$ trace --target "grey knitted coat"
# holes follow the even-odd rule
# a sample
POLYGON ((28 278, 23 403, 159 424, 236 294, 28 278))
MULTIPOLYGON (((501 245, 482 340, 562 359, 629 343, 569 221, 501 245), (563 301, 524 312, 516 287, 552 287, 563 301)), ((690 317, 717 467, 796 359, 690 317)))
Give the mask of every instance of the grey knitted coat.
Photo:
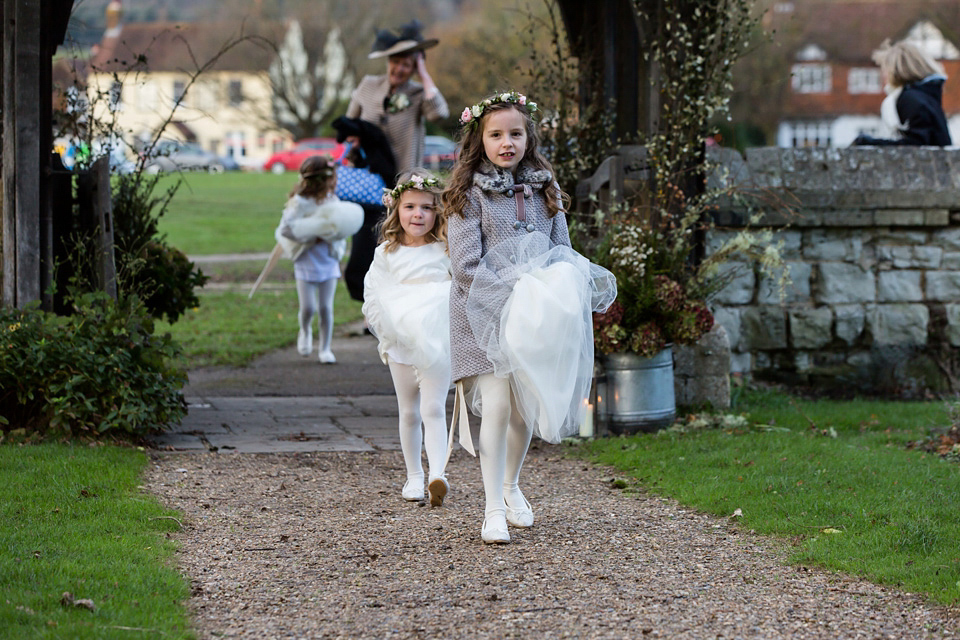
POLYGON ((474 174, 474 184, 467 193, 469 203, 463 217, 457 212, 448 212, 448 243, 453 279, 450 296, 450 320, 452 379, 456 381, 469 377, 493 372, 493 365, 479 346, 470 327, 466 313, 466 300, 478 263, 487 251, 504 240, 528 233, 528 225, 548 236, 554 244, 571 246, 565 215, 561 210, 552 218, 548 217, 548 209, 541 188, 548 182, 559 190, 549 171, 536 171, 522 165, 518 172, 518 183, 531 185, 531 194, 524 198, 526 222, 519 229, 515 228, 518 208, 514 194, 512 174, 484 160, 480 171, 474 174))

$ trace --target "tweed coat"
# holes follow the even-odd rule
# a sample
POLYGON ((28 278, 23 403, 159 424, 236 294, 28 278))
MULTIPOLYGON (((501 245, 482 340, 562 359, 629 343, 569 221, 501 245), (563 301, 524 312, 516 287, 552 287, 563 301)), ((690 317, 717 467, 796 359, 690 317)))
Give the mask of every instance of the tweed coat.
MULTIPOLYGON (((468 205, 463 217, 457 212, 448 212, 448 243, 453 279, 450 296, 450 321, 452 380, 457 381, 469 377, 493 372, 493 365, 479 346, 467 320, 466 299, 479 262, 489 249, 508 239, 527 234, 527 227, 515 228, 514 224, 517 219, 517 204, 514 196, 506 194, 514 183, 512 174, 484 160, 480 171, 474 174, 474 183, 467 193, 468 205)), ((560 211, 552 218, 548 217, 546 201, 541 190, 547 183, 560 190, 549 171, 537 171, 521 165, 516 182, 531 185, 531 194, 524 199, 526 223, 547 236, 556 245, 571 246, 564 212, 560 211)))
POLYGON ((347 118, 357 118, 377 125, 383 130, 390 144, 398 174, 421 165, 423 156, 425 131, 424 118, 431 121, 449 117, 449 108, 439 89, 431 99, 426 99, 423 85, 409 80, 396 91, 406 94, 410 101, 410 105, 395 113, 388 113, 383 104, 390 92, 389 76, 383 75, 364 77, 352 94, 346 113, 347 118))

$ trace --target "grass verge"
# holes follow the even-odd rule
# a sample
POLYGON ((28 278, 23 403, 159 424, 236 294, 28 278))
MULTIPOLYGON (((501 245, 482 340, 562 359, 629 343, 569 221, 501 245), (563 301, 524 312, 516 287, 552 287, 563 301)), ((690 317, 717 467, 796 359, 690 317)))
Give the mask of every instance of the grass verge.
POLYGON ((166 213, 159 221, 159 232, 166 234, 170 245, 191 256, 228 253, 269 252, 275 245, 273 233, 278 223, 289 192, 296 182, 298 176, 295 172, 279 175, 268 173, 229 172, 221 174, 211 174, 196 172, 162 177, 155 192, 160 193, 182 179, 181 184, 166 213))
POLYGON ((147 456, 133 449, 46 444, 35 446, 0 445, 0 512, 3 525, 0 529, 0 636, 7 638, 119 638, 140 637, 193 638, 184 604, 189 596, 189 583, 172 566, 173 544, 164 534, 177 530, 176 513, 163 509, 155 499, 138 491, 139 476, 147 463, 147 456), (95 609, 60 603, 65 591, 78 600, 91 600, 95 609))
POLYGON ((600 439, 587 443, 581 452, 599 463, 613 466, 632 476, 644 488, 717 516, 730 516, 740 509, 740 526, 760 533, 789 537, 792 543, 791 561, 859 575, 875 582, 926 594, 939 603, 952 604, 960 602, 960 521, 956 516, 956 497, 960 492, 960 466, 939 457, 903 448, 907 442, 923 439, 931 429, 948 423, 943 403, 807 400, 767 391, 745 392, 737 411, 744 411, 753 426, 683 431, 675 430, 623 438, 600 439))
MULTIPOLYGON (((296 291, 291 287, 287 289, 259 291, 249 300, 246 291, 200 291, 200 307, 188 311, 174 324, 158 322, 156 328, 157 333, 169 332, 182 347, 182 365, 189 369, 206 366, 245 366, 256 357, 272 350, 295 344, 298 328, 298 303, 296 291)), ((334 326, 362 319, 361 303, 350 298, 342 281, 338 285, 334 306, 334 326)))

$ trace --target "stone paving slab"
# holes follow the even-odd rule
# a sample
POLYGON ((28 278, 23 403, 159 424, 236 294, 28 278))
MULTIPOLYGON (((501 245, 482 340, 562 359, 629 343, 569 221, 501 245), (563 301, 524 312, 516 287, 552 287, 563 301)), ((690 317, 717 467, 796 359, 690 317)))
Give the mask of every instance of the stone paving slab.
POLYGON ((264 397, 188 398, 188 413, 181 424, 153 439, 160 452, 206 452, 213 451, 239 453, 326 452, 390 450, 399 449, 395 399, 388 395, 356 398, 315 397, 311 398, 264 397), (386 412, 384 398, 393 402, 393 413, 386 412))

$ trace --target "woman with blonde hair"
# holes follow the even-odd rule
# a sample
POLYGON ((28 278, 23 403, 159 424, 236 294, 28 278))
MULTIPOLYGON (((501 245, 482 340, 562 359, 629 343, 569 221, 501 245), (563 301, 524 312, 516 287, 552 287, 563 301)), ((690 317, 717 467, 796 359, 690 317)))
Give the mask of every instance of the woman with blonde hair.
POLYGON ((853 145, 905 145, 950 146, 952 143, 942 105, 943 87, 946 77, 942 66, 911 43, 902 41, 892 45, 888 39, 872 55, 873 60, 880 66, 888 95, 881 106, 881 119, 901 136, 896 139, 882 139, 860 134, 853 145))

